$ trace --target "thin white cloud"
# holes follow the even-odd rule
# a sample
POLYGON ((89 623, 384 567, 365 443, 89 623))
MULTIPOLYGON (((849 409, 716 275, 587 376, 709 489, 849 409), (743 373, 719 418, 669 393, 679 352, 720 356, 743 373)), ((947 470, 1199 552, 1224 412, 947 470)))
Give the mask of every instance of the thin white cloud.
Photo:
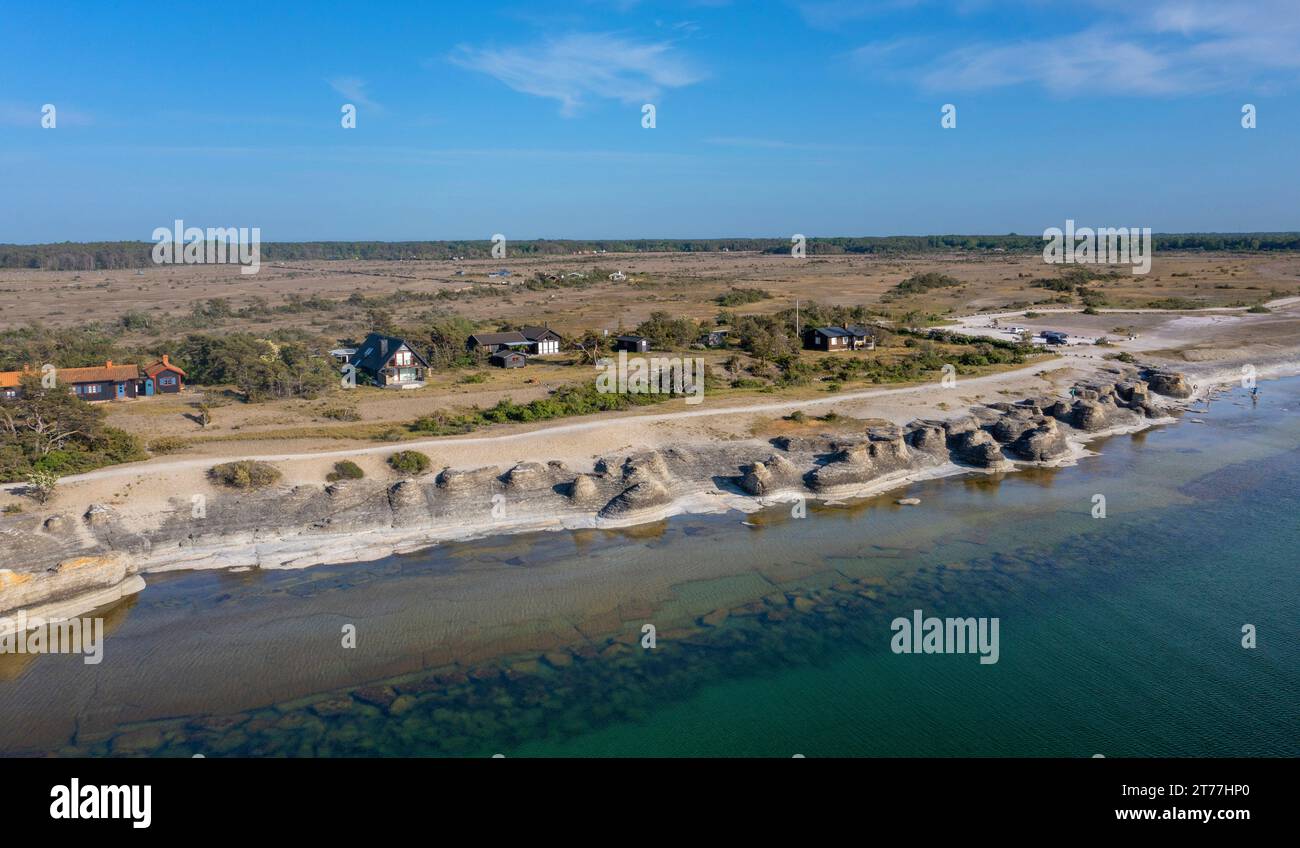
POLYGON ((703 79, 703 74, 677 52, 671 42, 640 42, 610 33, 575 33, 528 46, 504 48, 458 46, 448 59, 456 65, 490 75, 516 91, 559 101, 563 115, 572 116, 590 99, 613 99, 628 103, 652 102, 668 89, 691 85, 703 79))
POLYGON ((937 54, 910 39, 867 43, 851 54, 852 61, 884 77, 909 79, 932 91, 971 91, 1013 86, 1037 86, 1057 95, 1114 94, 1149 96, 1200 94, 1241 88, 1270 89, 1294 87, 1300 80, 1300 18, 1289 0, 1216 0, 1168 0, 1140 10, 1117 0, 1095 0, 1088 6, 1071 5, 1075 29, 1059 35, 1003 41, 989 39, 968 43, 937 54))
POLYGON ((367 83, 359 78, 351 77, 337 77, 327 81, 336 92, 353 104, 377 112, 384 112, 384 107, 370 98, 366 93, 367 83))

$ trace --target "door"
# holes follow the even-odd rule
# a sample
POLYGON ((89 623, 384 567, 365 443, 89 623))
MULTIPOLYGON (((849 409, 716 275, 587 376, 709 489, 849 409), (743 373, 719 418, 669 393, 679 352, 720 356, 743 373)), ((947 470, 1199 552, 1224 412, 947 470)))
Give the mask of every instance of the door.
POLYGON ((147 378, 145 381, 145 393, 147 397, 154 395, 154 382, 152 378, 147 378))
POLYGON ((118 399, 123 399, 125 396, 125 383, 116 383, 116 395, 118 399))

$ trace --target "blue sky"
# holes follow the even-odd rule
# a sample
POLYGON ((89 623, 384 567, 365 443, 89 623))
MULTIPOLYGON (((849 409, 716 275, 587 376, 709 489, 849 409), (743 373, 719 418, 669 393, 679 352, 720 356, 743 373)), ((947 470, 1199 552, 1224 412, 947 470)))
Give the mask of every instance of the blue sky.
POLYGON ((1300 230, 1300 101, 1300 6, 1290 0, 1114 2, 861 0, 647 2, 586 0, 564 3, 310 3, 11 3, 0 18, 0 242, 138 239, 180 217, 190 226, 259 226, 266 241, 321 239, 608 238, 1039 232, 1073 217, 1082 225, 1151 227, 1158 231, 1300 230), (339 126, 343 103, 357 106, 357 128, 339 126), (957 128, 941 129, 941 106, 957 106, 957 128), (1240 127, 1245 102, 1258 109, 1257 129, 1240 127), (656 128, 641 128, 642 104, 656 104, 656 128), (57 108, 57 128, 39 126, 46 102, 57 108))

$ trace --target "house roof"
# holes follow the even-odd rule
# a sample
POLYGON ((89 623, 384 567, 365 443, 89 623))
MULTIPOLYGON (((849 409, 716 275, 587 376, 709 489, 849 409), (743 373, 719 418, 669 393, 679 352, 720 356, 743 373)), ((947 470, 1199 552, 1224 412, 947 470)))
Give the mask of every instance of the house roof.
MULTIPOLYGON (((122 382, 139 379, 142 368, 132 364, 112 364, 110 360, 101 366, 56 369, 55 373, 59 384, 77 384, 111 382, 122 382)), ((20 385, 23 374, 40 377, 40 372, 33 370, 0 372, 0 387, 16 387, 20 385)), ((164 370, 171 370, 186 376, 184 371, 170 362, 160 360, 143 369, 148 376, 154 376, 164 370)))
POLYGON ((57 382, 67 384, 109 382, 119 382, 138 379, 139 375, 139 368, 134 365, 113 365, 107 362, 105 366, 56 369, 57 382))
POLYGON ((391 355, 404 346, 411 351, 414 359, 422 366, 428 367, 427 361, 411 346, 402 339, 377 333, 370 333, 359 346, 360 356, 355 362, 356 367, 376 372, 385 367, 391 355))
POLYGON ((828 337, 841 337, 849 335, 851 334, 843 328, 837 327, 819 327, 814 330, 814 332, 828 337))
POLYGON ((523 333, 514 331, 494 333, 480 333, 471 335, 468 340, 476 346, 487 345, 497 345, 524 344, 530 341, 523 333))
POLYGON ((620 335, 615 338, 620 341, 639 342, 649 340, 645 337, 634 335, 620 335))
POLYGON ((144 367, 143 372, 150 377, 154 377, 163 371, 173 371, 185 377, 189 376, 182 369, 169 361, 168 357, 165 354, 163 358, 149 365, 144 367))
POLYGON ((850 334, 856 337, 863 337, 876 334, 874 328, 868 327, 861 325, 847 325, 843 328, 850 334))
POLYGON ((527 356, 523 353, 518 351, 509 350, 507 351, 499 351, 491 355, 490 360, 504 360, 509 358, 518 357, 526 360, 527 356))
POLYGON ((533 342, 552 339, 557 340, 562 339, 559 334, 547 327, 531 326, 524 326, 520 332, 528 340, 533 342))

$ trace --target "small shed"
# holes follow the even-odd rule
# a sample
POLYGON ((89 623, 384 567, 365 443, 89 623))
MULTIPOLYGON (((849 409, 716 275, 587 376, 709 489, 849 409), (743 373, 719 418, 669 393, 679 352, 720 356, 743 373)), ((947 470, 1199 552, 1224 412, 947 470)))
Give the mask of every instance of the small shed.
POLYGON ((644 337, 632 335, 620 335, 615 338, 615 350, 637 353, 641 353, 648 352, 650 348, 650 343, 648 339, 644 337))
POLYGON ((527 363, 527 356, 517 351, 509 350, 502 350, 492 355, 489 359, 489 363, 495 367, 508 368, 517 368, 524 367, 527 363))

